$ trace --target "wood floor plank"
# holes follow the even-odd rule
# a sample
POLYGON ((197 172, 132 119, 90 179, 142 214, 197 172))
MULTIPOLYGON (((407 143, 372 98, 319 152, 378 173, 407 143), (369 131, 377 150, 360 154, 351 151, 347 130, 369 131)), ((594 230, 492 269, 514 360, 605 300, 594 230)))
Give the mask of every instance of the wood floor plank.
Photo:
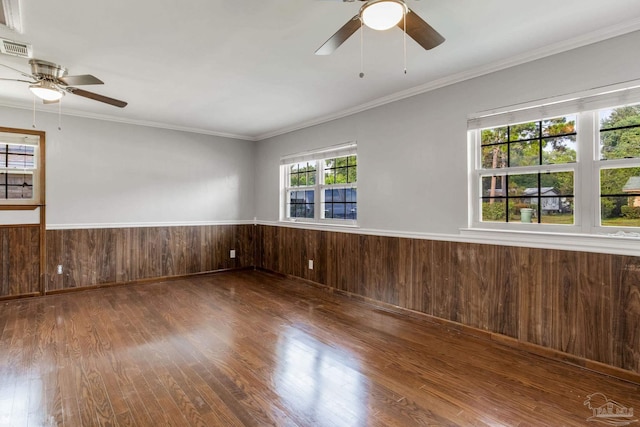
POLYGON ((298 280, 252 271, 240 271, 181 280, 143 284, 3 302, 0 312, 0 426, 152 426, 351 426, 549 425, 582 426, 593 413, 583 404, 590 394, 599 392, 629 408, 640 408, 640 386, 528 353, 476 337, 467 336, 428 320, 406 316, 332 293, 298 280))

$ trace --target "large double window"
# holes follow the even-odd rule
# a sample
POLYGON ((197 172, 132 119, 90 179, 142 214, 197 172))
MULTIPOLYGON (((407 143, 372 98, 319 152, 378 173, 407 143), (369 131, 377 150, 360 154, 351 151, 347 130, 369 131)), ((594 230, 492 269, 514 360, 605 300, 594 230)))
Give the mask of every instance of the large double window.
POLYGON ((491 228, 588 233, 637 232, 640 228, 640 89, 626 89, 568 101, 491 115, 470 120, 470 138, 474 154, 474 170, 471 176, 472 226, 476 228, 491 228))
POLYGON ((281 162, 282 180, 282 202, 281 219, 295 221, 339 223, 340 224, 355 224, 357 219, 357 157, 355 144, 349 144, 344 146, 336 147, 284 157, 281 162))

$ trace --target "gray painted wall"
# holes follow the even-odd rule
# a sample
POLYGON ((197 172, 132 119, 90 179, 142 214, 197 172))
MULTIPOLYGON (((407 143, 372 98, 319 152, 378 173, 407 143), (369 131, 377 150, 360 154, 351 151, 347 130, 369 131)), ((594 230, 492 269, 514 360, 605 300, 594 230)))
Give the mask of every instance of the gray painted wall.
POLYGON ((279 213, 279 158, 284 155, 355 140, 358 144, 359 181, 358 186, 358 223, 363 229, 406 232, 455 234, 468 223, 467 126, 468 115, 482 111, 572 93, 640 78, 640 58, 634 54, 640 44, 640 31, 538 60, 422 94, 350 116, 259 142, 256 147, 256 209, 258 220, 277 221, 279 213))
MULTIPOLYGON (((62 116, 62 131, 58 130, 58 115, 38 112, 36 116, 37 129, 46 131, 47 226, 54 227, 132 225, 252 220, 254 216, 254 142, 76 117, 62 116)), ((0 126, 30 129, 32 125, 32 111, 0 107, 0 126)))
MULTIPOLYGON (((363 229, 423 233, 457 234, 459 229, 467 225, 467 149, 466 122, 469 114, 640 78, 640 59, 635 53, 640 42, 640 31, 449 86, 326 123, 255 143, 224 138, 77 117, 63 116, 63 131, 57 129, 58 115, 37 112, 37 128, 47 132, 47 223, 50 227, 132 225, 252 220, 277 221, 279 213, 279 159, 284 155, 351 141, 358 141, 359 169, 359 224, 363 229)), ((32 123, 32 111, 0 107, 0 125, 28 129, 32 123)))

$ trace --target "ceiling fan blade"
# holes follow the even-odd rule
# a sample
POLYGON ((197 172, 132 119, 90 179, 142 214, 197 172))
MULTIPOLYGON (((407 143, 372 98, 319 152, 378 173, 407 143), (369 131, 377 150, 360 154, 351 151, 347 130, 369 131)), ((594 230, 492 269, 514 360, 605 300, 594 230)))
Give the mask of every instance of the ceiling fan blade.
POLYGON ((69 86, 87 85, 91 85, 104 84, 104 82, 92 75, 79 75, 75 76, 68 76, 60 77, 58 80, 62 81, 65 84, 69 86))
POLYGON ((1 66, 16 72, 20 74, 25 77, 31 78, 32 79, 37 80, 35 77, 22 71, 6 65, 0 63, 0 67, 1 66))
POLYGON ((31 84, 35 84, 39 82, 35 81, 30 81, 19 79, 18 79, 0 78, 0 81, 11 81, 22 82, 31 84))
MULTIPOLYGON (((409 10, 406 15, 406 33, 425 49, 429 50, 439 45, 446 40, 445 38, 413 11, 409 10)), ((404 20, 401 20, 397 25, 399 28, 404 29, 404 20)))
POLYGON ((111 98, 91 92, 80 89, 73 87, 68 87, 64 89, 70 93, 101 102, 121 108, 124 108, 128 103, 123 101, 111 98))
POLYGON ((343 26, 320 47, 315 52, 316 55, 328 55, 332 53, 360 28, 362 24, 358 15, 356 15, 343 26))

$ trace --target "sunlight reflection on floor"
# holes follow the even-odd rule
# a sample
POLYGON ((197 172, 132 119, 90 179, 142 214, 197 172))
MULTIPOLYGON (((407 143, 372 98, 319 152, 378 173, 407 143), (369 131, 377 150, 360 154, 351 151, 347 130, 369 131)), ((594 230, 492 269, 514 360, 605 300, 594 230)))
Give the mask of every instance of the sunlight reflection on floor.
POLYGON ((278 394, 287 406, 305 415, 311 424, 321 426, 363 426, 367 425, 367 412, 368 386, 366 380, 359 371, 358 362, 346 351, 328 346, 305 333, 292 327, 286 327, 278 340, 276 360, 279 362, 275 372, 274 385, 278 394))

